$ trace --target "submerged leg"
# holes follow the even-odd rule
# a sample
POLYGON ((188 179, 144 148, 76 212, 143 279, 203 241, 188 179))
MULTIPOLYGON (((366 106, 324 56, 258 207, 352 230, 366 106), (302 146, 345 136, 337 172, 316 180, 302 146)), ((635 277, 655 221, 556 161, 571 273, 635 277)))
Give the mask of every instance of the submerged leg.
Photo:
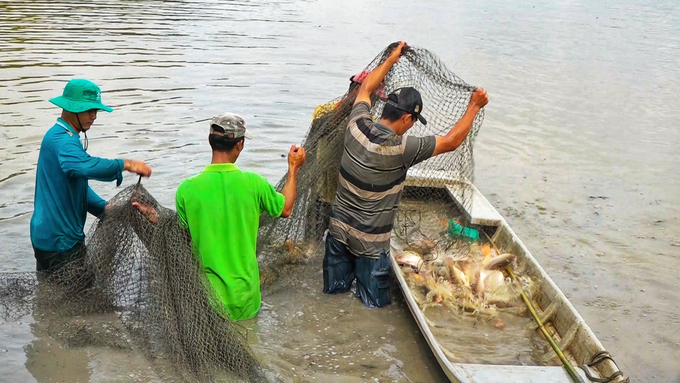
POLYGON ((362 257, 357 258, 357 265, 356 269, 357 277, 357 294, 362 300, 365 305, 369 307, 382 307, 391 304, 391 299, 389 277, 391 269, 388 253, 383 250, 379 259, 366 258, 362 257))
POLYGON ((328 234, 326 240, 325 253, 323 261, 323 273, 324 285, 323 292, 330 294, 342 293, 347 292, 350 288, 352 283, 355 278, 355 257, 347 250, 346 245, 340 242, 328 234))

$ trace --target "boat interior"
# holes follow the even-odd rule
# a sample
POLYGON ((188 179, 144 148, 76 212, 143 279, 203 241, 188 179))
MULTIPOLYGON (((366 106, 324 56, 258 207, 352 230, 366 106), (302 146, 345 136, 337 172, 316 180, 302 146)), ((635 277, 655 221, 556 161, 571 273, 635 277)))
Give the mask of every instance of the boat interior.
MULTIPOLYGON (((617 382, 628 381, 580 315, 535 259, 503 218, 473 184, 410 169, 392 236, 392 265, 405 299, 421 330, 437 359, 451 381, 470 382, 507 382, 510 375, 512 381, 535 382, 605 381, 617 382), (397 262, 397 258, 415 242, 414 237, 420 234, 436 245, 429 257, 423 256, 425 262, 448 257, 457 260, 454 253, 463 247, 451 245, 449 226, 452 220, 465 227, 474 228, 480 234, 477 242, 495 249, 495 254, 514 254, 514 260, 508 267, 514 278, 510 277, 507 268, 503 270, 504 282, 508 287, 508 295, 495 304, 488 300, 478 304, 460 304, 461 300, 447 305, 446 299, 437 299, 416 287, 424 275, 414 276, 415 270, 397 262), (520 290, 527 299, 521 299, 520 290), (552 346, 544 334, 551 338, 552 346)), ((435 291, 435 282, 430 282, 430 291, 435 291)), ((488 292, 476 296, 490 297, 488 292)))

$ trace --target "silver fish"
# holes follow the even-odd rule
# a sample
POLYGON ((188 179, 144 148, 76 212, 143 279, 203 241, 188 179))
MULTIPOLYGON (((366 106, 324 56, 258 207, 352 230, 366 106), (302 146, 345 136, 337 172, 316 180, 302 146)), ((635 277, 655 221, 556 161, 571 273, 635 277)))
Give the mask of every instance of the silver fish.
POLYGON ((405 251, 396 256, 397 263, 401 266, 408 266, 412 268, 417 272, 419 271, 423 263, 423 260, 421 256, 415 252, 411 251, 405 251))
POLYGON ((508 265, 514 261, 516 255, 509 253, 505 253, 499 255, 495 257, 490 257, 484 260, 482 264, 482 268, 486 270, 500 269, 508 265))

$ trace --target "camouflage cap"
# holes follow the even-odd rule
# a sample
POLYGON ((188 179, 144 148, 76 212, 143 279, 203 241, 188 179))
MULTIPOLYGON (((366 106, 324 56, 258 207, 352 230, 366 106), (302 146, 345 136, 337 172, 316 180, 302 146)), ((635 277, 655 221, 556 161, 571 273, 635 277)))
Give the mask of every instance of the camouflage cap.
POLYGON ((246 128, 245 122, 243 118, 235 114, 228 112, 223 113, 213 117, 211 122, 210 129, 210 134, 216 133, 214 127, 217 126, 224 130, 224 136, 228 138, 237 138, 244 137, 252 140, 252 136, 246 128))

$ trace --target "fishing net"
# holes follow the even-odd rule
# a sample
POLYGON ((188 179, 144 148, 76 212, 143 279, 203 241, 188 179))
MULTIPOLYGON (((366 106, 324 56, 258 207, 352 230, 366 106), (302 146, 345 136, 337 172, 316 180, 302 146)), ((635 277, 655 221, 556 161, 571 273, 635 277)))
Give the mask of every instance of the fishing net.
MULTIPOLYGON (((264 280, 272 280, 286 268, 281 266, 319 253, 323 234, 328 227, 331 205, 336 193, 340 160, 342 156, 345 133, 349 117, 359 86, 353 83, 345 94, 317 108, 303 145, 306 151, 306 161, 297 174, 297 198, 291 216, 285 220, 275 220, 265 216, 261 217, 261 228, 258 240, 259 262, 265 266, 264 280)), ((417 122, 407 134, 417 136, 445 136, 466 111, 471 95, 476 87, 467 84, 452 72, 432 53, 422 48, 409 47, 388 73, 378 90, 372 95, 372 114, 377 120, 382 112, 387 95, 401 87, 413 87, 420 92, 423 102, 422 114, 427 120, 427 126, 417 122)), ((411 168, 407 182, 419 186, 410 192, 413 198, 427 199, 438 194, 442 185, 454 185, 459 195, 459 200, 465 208, 471 206, 473 193, 471 185, 474 171, 473 144, 481 126, 484 114, 483 109, 476 116, 470 133, 462 144, 454 151, 431 158, 411 168)), ((366 67, 364 71, 372 71, 385 60, 396 46, 396 42, 387 47, 366 67)), ((277 189, 282 188, 286 180, 286 175, 278 182, 277 189)))
POLYGON ((6 320, 32 312, 41 327, 49 328, 48 333, 72 346, 92 345, 133 348, 145 354, 151 359, 161 380, 208 381, 225 379, 229 380, 262 381, 264 376, 244 336, 229 320, 217 297, 211 288, 199 259, 193 253, 189 233, 178 225, 176 213, 159 205, 142 185, 127 187, 109 202, 112 206, 88 233, 86 250, 52 273, 0 274, 0 312, 6 320), (96 331, 97 321, 86 318, 109 312, 122 323, 124 331, 96 331), (132 205, 133 200, 155 208, 159 219, 153 224, 132 205))
MULTIPOLYGON (((162 381, 182 380, 191 381, 233 380, 258 381, 265 379, 260 365, 239 329, 229 321, 209 283, 200 261, 194 252, 188 232, 179 226, 175 212, 159 205, 140 184, 125 189, 112 199, 110 208, 88 233, 85 250, 71 261, 52 273, 0 273, 0 318, 9 319, 32 313, 37 325, 47 328, 48 334, 73 346, 94 345, 131 348, 148 356, 162 381), (155 208, 158 213, 158 222, 151 222, 131 204, 135 200, 155 208), (102 315, 115 325, 101 326, 102 315)), ((318 252, 318 246, 328 225, 331 204, 334 198, 347 121, 358 87, 354 84, 345 94, 318 108, 303 144, 307 153, 306 163, 299 171, 297 181, 298 195, 292 215, 288 219, 274 220, 265 215, 261 219, 258 247, 262 286, 266 287, 281 279, 286 267, 318 252)), ((411 86, 421 91, 427 125, 416 124, 408 134, 423 136, 446 134, 465 112, 474 87, 467 84, 446 68, 432 53, 420 48, 409 48, 386 77, 380 91, 373 94, 373 116, 380 116, 386 95, 400 87, 411 86)), ((484 117, 480 111, 468 137, 456 151, 427 160, 411 169, 410 182, 419 183, 413 197, 426 199, 444 184, 458 184, 464 205, 471 203, 472 190, 467 187, 473 176, 472 144, 484 117)), ((371 71, 385 60, 395 46, 391 44, 364 69, 371 71)), ((285 181, 285 177, 277 184, 280 191, 285 181)))

